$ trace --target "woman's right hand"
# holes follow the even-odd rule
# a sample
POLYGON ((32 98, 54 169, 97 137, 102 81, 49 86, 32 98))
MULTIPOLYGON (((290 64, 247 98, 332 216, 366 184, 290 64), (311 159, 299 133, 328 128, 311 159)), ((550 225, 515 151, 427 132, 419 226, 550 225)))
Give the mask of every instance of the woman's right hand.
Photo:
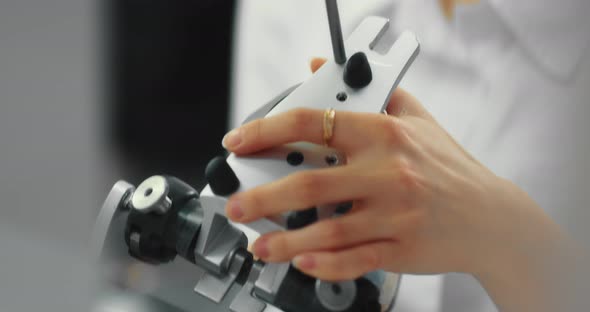
MULTIPOLYGON (((234 222, 248 222, 286 212, 325 204, 354 201, 353 210, 343 217, 321 221, 299 230, 270 233, 259 238, 252 247, 256 255, 266 262, 292 261, 304 273, 326 280, 352 279, 379 268, 394 272, 424 274, 454 272, 475 274, 501 307, 511 307, 507 311, 529 311, 538 304, 541 263, 562 239, 559 229, 528 196, 513 184, 495 175, 466 152, 431 116, 411 94, 399 89, 394 92, 387 110, 390 115, 357 113, 338 111, 331 146, 346 154, 348 163, 343 166, 297 173, 271 183, 231 196, 227 206, 227 214, 234 222)), ((319 144, 323 143, 322 129, 323 111, 308 109, 299 109, 251 122, 229 133, 223 141, 227 149, 239 155, 243 155, 293 142, 306 141, 319 144)), ((317 69, 323 62, 317 59, 312 66, 317 69)))

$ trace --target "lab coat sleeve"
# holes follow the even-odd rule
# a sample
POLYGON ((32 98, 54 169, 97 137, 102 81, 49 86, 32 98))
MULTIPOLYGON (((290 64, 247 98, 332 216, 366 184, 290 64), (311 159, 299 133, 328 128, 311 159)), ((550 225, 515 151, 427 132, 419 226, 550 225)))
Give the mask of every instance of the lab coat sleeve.
POLYGON ((590 0, 488 0, 513 31, 517 40, 525 45, 529 54, 548 72, 564 80, 569 78, 579 64, 590 42, 590 20, 588 16, 590 12, 590 0))
MULTIPOLYGON (((590 230, 587 224, 590 219, 590 151, 590 123, 586 120, 590 114, 590 92, 587 88, 590 84, 590 52, 583 55, 576 78, 568 83, 547 79, 533 69, 512 72, 513 82, 504 84, 504 88, 510 88, 509 83, 514 89, 511 108, 506 110, 501 123, 497 123, 487 148, 481 152, 481 159, 489 160, 494 172, 511 180, 523 189, 561 226, 581 242, 587 242, 590 235, 590 230)), ((503 91, 498 88, 497 93, 503 91)))

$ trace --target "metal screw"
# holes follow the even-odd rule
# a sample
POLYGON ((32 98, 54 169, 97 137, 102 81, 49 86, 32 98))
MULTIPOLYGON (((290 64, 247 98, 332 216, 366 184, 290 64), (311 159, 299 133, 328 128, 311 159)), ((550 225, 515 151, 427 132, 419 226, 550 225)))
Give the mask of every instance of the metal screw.
POLYGON ((333 283, 317 280, 315 286, 315 293, 321 304, 327 309, 331 311, 343 311, 349 309, 355 301, 357 290, 356 285, 354 281, 346 281, 337 283, 333 283))
POLYGON ((171 198, 167 197, 169 190, 169 186, 165 178, 161 176, 152 176, 140 184, 134 193, 131 199, 131 206, 135 209, 143 213, 147 213, 154 212, 158 214, 165 214, 170 208, 172 204, 171 198))
POLYGON ((328 166, 334 166, 339 164, 339 158, 335 155, 329 155, 325 157, 325 160, 328 166))
POLYGON ((347 93, 345 92, 339 92, 336 97, 338 101, 343 102, 347 100, 347 93))

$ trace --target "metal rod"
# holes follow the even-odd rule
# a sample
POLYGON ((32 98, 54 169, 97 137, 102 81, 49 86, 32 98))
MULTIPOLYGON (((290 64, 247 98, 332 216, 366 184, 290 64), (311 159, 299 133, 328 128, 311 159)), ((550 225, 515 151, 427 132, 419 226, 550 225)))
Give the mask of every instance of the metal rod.
POLYGON ((335 62, 338 64, 344 64, 347 58, 344 44, 339 13, 337 4, 337 0, 326 0, 326 5, 331 36, 332 41, 332 45, 334 53, 335 62))

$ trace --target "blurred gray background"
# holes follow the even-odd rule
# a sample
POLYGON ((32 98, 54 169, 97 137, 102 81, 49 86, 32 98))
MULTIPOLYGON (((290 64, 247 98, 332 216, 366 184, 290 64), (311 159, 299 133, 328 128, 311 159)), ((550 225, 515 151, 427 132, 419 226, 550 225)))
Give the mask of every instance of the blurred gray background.
POLYGON ((0 197, 2 201, 0 212, 0 309, 4 311, 83 311, 88 309, 89 279, 86 249, 95 208, 102 201, 100 193, 106 192, 99 181, 107 179, 109 168, 103 162, 100 133, 101 120, 97 111, 99 101, 96 27, 97 23, 96 4, 87 0, 0 0, 0 197))
POLYGON ((232 12, 216 6, 228 6, 234 1, 146 1, 36 0, 0 0, 0 200, 0 311, 90 311, 94 292, 87 247, 95 217, 107 193, 116 179, 123 178, 135 182, 157 172, 184 173, 197 186, 201 186, 200 173, 207 159, 221 152, 220 140, 226 127, 226 103, 229 68, 229 32, 209 41, 209 46, 224 45, 216 53, 223 61, 212 60, 205 66, 198 62, 199 45, 183 46, 189 36, 199 37, 198 30, 214 22, 225 24, 228 32, 232 12), (149 149, 149 141, 139 141, 142 122, 149 123, 169 110, 171 123, 185 127, 164 130, 153 143, 163 143, 174 130, 183 132, 166 153, 149 149), (210 118, 211 124, 195 122, 195 129, 188 120, 174 120, 175 116, 194 116, 199 112, 207 112, 213 102, 218 113, 210 118), (182 149, 181 143, 191 144, 195 131, 208 130, 211 137, 190 149, 182 149), (208 10, 224 11, 224 17, 214 16, 202 19, 195 15, 208 15, 208 10), (163 64, 172 69, 166 72, 156 66, 143 66, 150 63, 163 64), (181 89, 176 81, 200 87, 181 89), (162 108, 159 103, 169 98, 172 106, 162 108), (193 72, 196 65, 204 76, 186 75, 193 72), (194 57, 178 56, 175 51, 185 51, 194 57), (143 108, 146 114, 138 117, 132 113, 143 108), (185 31, 174 37, 167 34, 179 29, 185 31), (163 16, 161 21, 147 23, 159 15, 163 16), (128 44, 131 38, 146 38, 128 44), (210 94, 199 92, 200 88, 209 90, 210 94), (194 101, 197 97, 206 98, 201 102, 194 101))

